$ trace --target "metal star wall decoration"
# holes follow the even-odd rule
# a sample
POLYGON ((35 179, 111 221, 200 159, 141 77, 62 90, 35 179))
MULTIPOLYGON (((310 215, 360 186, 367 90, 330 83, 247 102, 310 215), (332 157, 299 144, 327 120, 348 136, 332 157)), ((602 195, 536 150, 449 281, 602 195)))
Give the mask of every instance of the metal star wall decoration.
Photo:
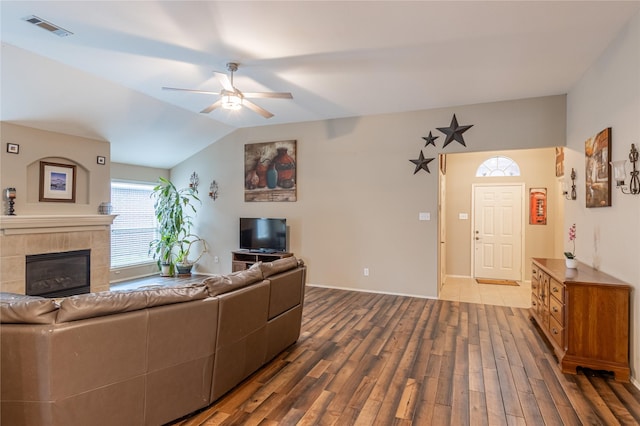
POLYGON ((416 165, 414 172, 414 175, 419 171, 422 169, 429 173, 430 173, 428 166, 429 163, 435 159, 433 158, 425 158, 421 149, 418 159, 414 159, 408 160, 411 162, 416 165))
POLYGON ((426 137, 422 137, 426 142, 425 147, 429 145, 433 145, 435 148, 435 140, 440 137, 438 136, 433 136, 431 131, 430 131, 428 136, 426 137))
POLYGON ((446 134, 446 138, 443 147, 444 148, 450 143, 455 140, 461 144, 466 147, 466 145, 462 134, 474 125, 468 125, 460 126, 457 121, 456 115, 454 113, 451 123, 449 127, 445 128, 436 128, 440 131, 445 134, 446 134))

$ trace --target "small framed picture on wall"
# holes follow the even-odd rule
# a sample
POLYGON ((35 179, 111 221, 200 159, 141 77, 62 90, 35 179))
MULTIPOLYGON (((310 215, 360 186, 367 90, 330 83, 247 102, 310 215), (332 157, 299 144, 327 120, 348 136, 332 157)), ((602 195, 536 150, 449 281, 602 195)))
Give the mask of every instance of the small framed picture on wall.
POLYGON ((15 154, 19 154, 19 145, 17 144, 11 143, 7 143, 7 147, 6 149, 7 153, 15 154))

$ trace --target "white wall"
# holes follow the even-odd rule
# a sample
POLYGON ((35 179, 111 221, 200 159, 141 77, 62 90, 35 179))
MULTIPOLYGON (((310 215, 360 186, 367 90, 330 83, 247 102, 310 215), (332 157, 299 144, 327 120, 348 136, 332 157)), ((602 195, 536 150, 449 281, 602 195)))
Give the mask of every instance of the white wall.
POLYGON ((633 285, 631 315, 631 361, 632 375, 637 379, 640 368, 640 195, 623 195, 617 189, 613 190, 611 207, 595 208, 586 208, 584 194, 584 140, 607 127, 612 127, 612 151, 610 157, 615 160, 628 158, 631 142, 640 145, 640 13, 638 13, 576 85, 570 91, 567 98, 567 131, 566 170, 575 167, 578 173, 578 202, 567 201, 565 205, 565 230, 574 222, 577 226, 577 256, 580 260, 633 285))
POLYGON ((550 147, 565 144, 565 96, 547 97, 377 116, 242 129, 224 138, 172 169, 170 178, 180 186, 187 186, 189 176, 195 171, 200 176, 203 204, 198 213, 196 231, 209 242, 211 251, 195 268, 199 271, 216 273, 231 271, 230 251, 238 248, 238 217, 286 217, 290 228, 290 250, 309 264, 308 282, 319 285, 431 297, 437 297, 437 242, 438 152, 496 151, 507 146, 514 148, 550 147), (244 185, 243 156, 245 143, 285 140, 297 139, 298 202, 244 202, 243 191, 244 185), (455 141, 443 149, 444 136, 436 128, 449 126, 454 112, 460 125, 474 124, 464 135, 467 148, 455 141), (414 175, 414 165, 408 160, 418 158, 421 148, 427 158, 437 158, 429 164, 431 174, 421 171, 414 175), (212 178, 220 184, 220 198, 214 202, 206 196, 212 178), (423 139, 430 131, 439 136, 436 147, 426 147, 423 139), (431 221, 418 221, 418 212, 431 212, 431 221), (371 271, 368 277, 362 276, 365 266, 371 271), (213 262, 214 256, 219 256, 220 263, 213 262))

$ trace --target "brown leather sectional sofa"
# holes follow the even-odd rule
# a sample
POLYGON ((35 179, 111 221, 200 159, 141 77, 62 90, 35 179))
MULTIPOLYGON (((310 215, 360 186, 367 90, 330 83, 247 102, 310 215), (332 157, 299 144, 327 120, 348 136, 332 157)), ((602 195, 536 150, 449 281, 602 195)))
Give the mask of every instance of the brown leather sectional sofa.
POLYGON ((161 287, 131 291, 102 292, 56 299, 49 299, 5 294, 0 304, 0 396, 0 423, 4 425, 161 425, 209 405, 296 341, 300 333, 306 271, 303 262, 291 257, 268 263, 258 263, 247 270, 228 275, 207 278, 201 284, 178 287, 161 287))

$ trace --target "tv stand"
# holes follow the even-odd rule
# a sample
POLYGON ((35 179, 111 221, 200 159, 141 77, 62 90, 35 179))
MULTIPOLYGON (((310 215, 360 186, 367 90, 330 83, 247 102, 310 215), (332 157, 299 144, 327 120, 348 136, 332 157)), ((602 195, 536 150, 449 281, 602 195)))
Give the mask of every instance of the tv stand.
POLYGON ((293 253, 287 252, 275 252, 259 251, 239 250, 237 251, 232 251, 232 272, 241 271, 247 269, 256 262, 269 262, 280 259, 293 256, 293 253))

